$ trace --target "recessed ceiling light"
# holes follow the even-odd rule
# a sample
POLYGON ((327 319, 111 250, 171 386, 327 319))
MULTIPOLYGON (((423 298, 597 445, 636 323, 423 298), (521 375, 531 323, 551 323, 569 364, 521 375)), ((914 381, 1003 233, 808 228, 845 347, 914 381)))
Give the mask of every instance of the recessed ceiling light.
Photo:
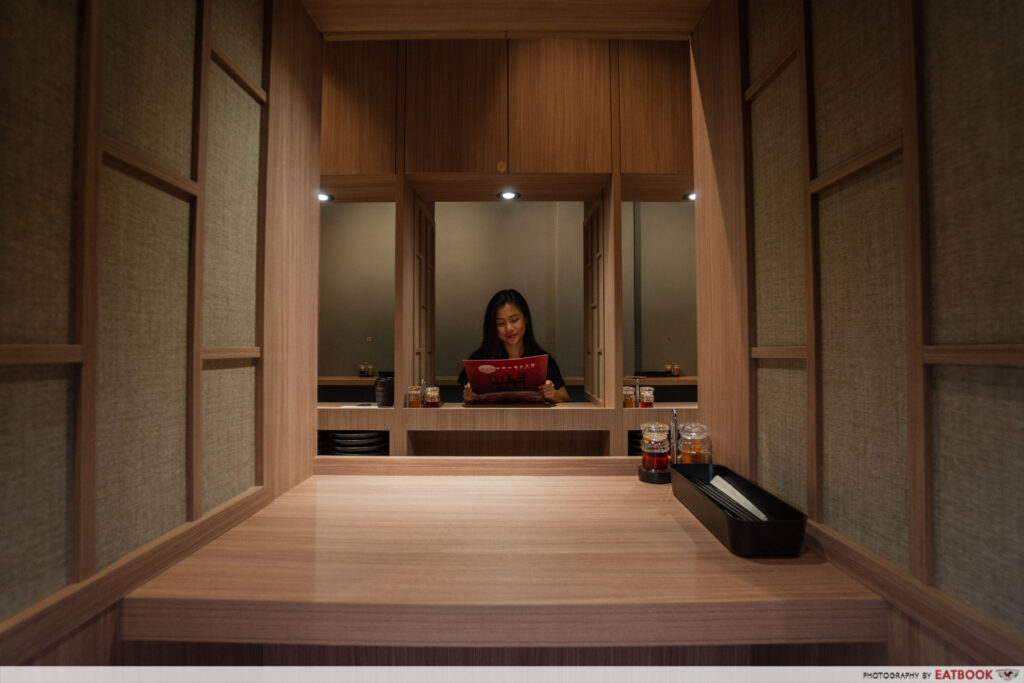
POLYGON ((512 200, 517 199, 521 196, 520 193, 516 192, 512 190, 506 190, 498 193, 497 197, 507 200, 512 200))
POLYGON ((332 201, 334 198, 333 196, 324 192, 319 192, 317 196, 318 200, 322 202, 332 201))
POLYGON ((690 193, 687 197, 688 200, 692 201, 696 200, 697 196, 695 192, 694 193, 690 193))

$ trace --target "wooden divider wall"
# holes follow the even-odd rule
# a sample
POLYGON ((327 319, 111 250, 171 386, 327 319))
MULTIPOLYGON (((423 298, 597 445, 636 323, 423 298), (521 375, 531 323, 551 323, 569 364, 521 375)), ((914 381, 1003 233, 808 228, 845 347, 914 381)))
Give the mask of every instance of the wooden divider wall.
POLYGON ((1024 588, 1014 567, 1021 562, 1020 510, 1003 483, 1021 477, 1017 445, 1024 433, 1020 371, 1024 349, 1008 297, 1024 284, 1007 266, 1021 242, 1020 222, 1005 219, 1021 202, 1007 184, 1022 173, 1001 151, 1010 138, 1012 96, 966 85, 979 65, 1011 82, 1021 71, 1005 26, 1020 26, 1021 13, 1007 8, 969 11, 956 4, 894 0, 874 3, 744 3, 738 30, 744 37, 744 75, 752 302, 750 345, 757 399, 752 405, 752 466, 762 484, 808 510, 815 547, 890 600, 901 611, 888 656, 893 663, 928 663, 935 654, 934 636, 944 639, 949 661, 994 663, 1019 659, 1024 647, 1020 617, 1024 588), (803 330, 777 334, 790 314, 804 307, 803 330), (806 439, 795 437, 792 420, 806 409, 806 439), (953 177, 968 184, 966 203, 959 200, 953 177), (806 480, 806 503, 792 485, 799 478, 806 480), (803 289, 792 276, 804 261, 803 289), (1001 546, 1003 557, 988 556, 984 547, 1001 546), (949 91, 951 79, 972 92, 949 91), (798 149, 803 157, 801 175, 793 158, 798 149), (793 214, 800 188, 802 216, 793 214), (802 388, 783 376, 806 378, 802 388), (981 134, 962 143, 968 128, 981 134), (975 161, 965 180, 964 159, 975 161), (779 273, 779 257, 793 265, 779 273), (794 67, 802 87, 792 87, 794 67), (962 295, 974 301, 968 314, 962 295), (1004 490, 990 498, 979 491, 1004 490))
MULTIPOLYGON (((279 316, 280 302, 264 294, 264 227, 268 219, 268 151, 308 137, 315 143, 311 155, 283 159, 274 196, 302 195, 307 235, 315 225, 320 71, 315 29, 297 2, 197 0, 194 4, 86 0, 63 16, 82 31, 57 42, 75 53, 60 61, 36 51, 38 29, 53 37, 55 15, 32 14, 32 2, 3 9, 20 12, 9 37, 23 62, 10 76, 27 84, 46 82, 51 91, 33 97, 31 87, 11 90, 13 102, 45 125, 71 127, 57 142, 72 140, 75 164, 50 167, 45 182, 77 201, 67 209, 70 252, 50 233, 38 235, 52 244, 55 258, 72 253, 69 311, 42 309, 47 318, 71 320, 70 337, 23 333, 0 341, 4 402, 17 399, 7 390, 19 387, 53 406, 17 423, 16 442, 5 443, 1 479, 37 492, 52 469, 10 459, 8 447, 20 443, 63 461, 65 489, 26 502, 3 519, 43 542, 69 548, 57 572, 9 563, 14 555, 29 553, 35 563, 54 554, 5 543, 0 662, 22 664, 74 631, 76 642, 105 640, 94 618, 130 589, 267 503, 281 486, 296 443, 283 443, 290 435, 264 420, 264 382, 286 376, 301 344, 264 340, 264 310, 279 316), (285 97, 292 70, 271 75, 271 15, 275 25, 275 62, 310 56, 309 71, 316 88, 285 97), (60 528, 48 529, 36 522, 42 509, 62 510, 60 528), (295 113, 312 103, 317 118, 312 129, 295 125, 295 113), (265 88, 273 80, 283 95, 272 108, 265 88), (62 110, 63 124, 38 107, 40 103, 62 110), (64 398, 47 389, 63 376, 64 398), (41 74, 52 67, 65 70, 57 79, 41 74), (61 94, 71 94, 78 103, 62 107, 61 94), (285 132, 270 137, 271 119, 285 132)), ((54 282, 53 269, 40 270, 24 259, 4 271, 3 308, 36 327, 14 304, 25 299, 6 282, 54 282)), ((113 655, 57 646, 39 662, 110 663, 113 655)), ((5 166, 4 187, 16 176, 38 182, 34 157, 19 155, 5 166)), ((4 254, 32 245, 5 213, 3 220, 4 254)), ((5 130, 28 142, 31 117, 15 119, 5 130)), ((308 286, 289 280, 276 291, 297 291, 308 302, 308 286)), ((302 405, 302 397, 285 385, 278 400, 302 405)), ((269 213, 275 227, 287 220, 279 200, 269 213)), ((46 202, 25 209, 21 217, 44 216, 46 202)), ((312 411, 314 379, 308 379, 304 413, 312 411)), ((279 264, 290 256, 277 253, 268 261, 279 264)), ((298 268, 308 282, 310 268, 298 268)))

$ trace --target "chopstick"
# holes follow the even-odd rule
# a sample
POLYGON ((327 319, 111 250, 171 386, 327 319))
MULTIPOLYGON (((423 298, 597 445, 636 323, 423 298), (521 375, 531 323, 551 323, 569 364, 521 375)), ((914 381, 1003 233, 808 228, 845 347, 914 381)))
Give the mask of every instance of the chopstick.
POLYGON ((727 496, 718 489, 709 483, 690 479, 691 482, 703 493, 717 504, 735 517, 743 521, 760 521, 757 517, 727 496))

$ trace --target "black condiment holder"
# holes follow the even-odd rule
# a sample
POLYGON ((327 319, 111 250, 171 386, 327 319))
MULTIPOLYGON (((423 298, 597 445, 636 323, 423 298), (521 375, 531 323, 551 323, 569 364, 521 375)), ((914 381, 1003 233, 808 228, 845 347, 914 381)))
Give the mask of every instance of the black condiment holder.
POLYGON ((731 553, 741 557, 796 557, 801 553, 807 516, 779 498, 722 465, 704 464, 676 464, 669 467, 673 493, 731 553), (722 477, 767 516, 766 520, 758 519, 716 489, 710 490, 710 482, 716 475, 722 477))

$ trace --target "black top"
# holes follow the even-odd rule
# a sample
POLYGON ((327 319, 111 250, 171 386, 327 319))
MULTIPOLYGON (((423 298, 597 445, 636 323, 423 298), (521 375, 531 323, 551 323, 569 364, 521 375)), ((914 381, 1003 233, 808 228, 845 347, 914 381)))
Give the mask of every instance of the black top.
MULTIPOLYGON (((556 390, 566 385, 557 363, 553 357, 545 352, 541 352, 548 356, 547 371, 547 379, 552 382, 556 390)), ((469 381, 464 367, 459 375, 457 382, 459 386, 464 386, 469 381)), ((506 351, 502 349, 501 354, 495 358, 499 359, 508 359, 509 357, 506 351)), ((478 361, 484 359, 474 359, 478 361)), ((541 355, 539 354, 529 354, 532 355, 541 355)))

